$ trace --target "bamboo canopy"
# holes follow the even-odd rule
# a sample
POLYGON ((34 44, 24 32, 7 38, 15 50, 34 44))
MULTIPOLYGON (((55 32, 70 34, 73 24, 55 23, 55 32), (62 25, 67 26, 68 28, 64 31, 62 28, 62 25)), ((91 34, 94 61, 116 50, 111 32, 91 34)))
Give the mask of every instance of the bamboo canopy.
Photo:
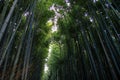
POLYGON ((120 80, 120 0, 0 0, 0 80, 120 80))

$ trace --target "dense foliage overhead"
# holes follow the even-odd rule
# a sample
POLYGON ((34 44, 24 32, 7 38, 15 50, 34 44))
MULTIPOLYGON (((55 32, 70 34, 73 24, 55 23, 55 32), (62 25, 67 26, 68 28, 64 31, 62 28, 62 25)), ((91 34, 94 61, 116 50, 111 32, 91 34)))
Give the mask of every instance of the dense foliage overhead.
POLYGON ((120 20, 120 0, 0 0, 0 80, 119 80, 120 78, 120 20))

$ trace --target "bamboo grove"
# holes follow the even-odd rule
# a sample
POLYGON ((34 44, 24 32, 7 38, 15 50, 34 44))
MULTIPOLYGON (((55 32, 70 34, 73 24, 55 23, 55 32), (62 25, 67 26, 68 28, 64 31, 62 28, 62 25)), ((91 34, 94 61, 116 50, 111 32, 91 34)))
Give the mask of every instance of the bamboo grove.
POLYGON ((120 20, 120 0, 0 0, 0 80, 119 80, 120 78, 120 20))

